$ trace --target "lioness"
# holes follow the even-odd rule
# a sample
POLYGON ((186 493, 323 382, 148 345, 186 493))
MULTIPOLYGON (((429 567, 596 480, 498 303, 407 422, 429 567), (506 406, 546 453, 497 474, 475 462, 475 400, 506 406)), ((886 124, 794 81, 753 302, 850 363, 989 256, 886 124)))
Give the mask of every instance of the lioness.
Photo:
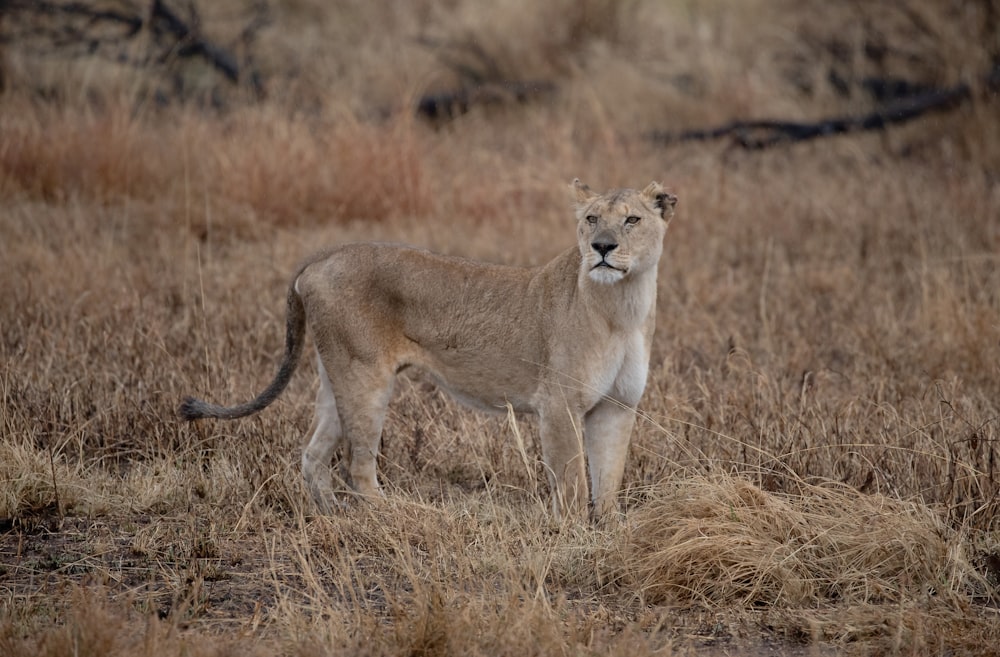
POLYGON ((300 358, 307 323, 315 338, 320 382, 312 437, 302 457, 303 477, 317 505, 327 513, 335 500, 329 467, 336 450, 342 445, 346 477, 356 493, 369 498, 381 495, 375 468, 383 422, 396 373, 413 366, 423 369, 456 398, 479 408, 502 412, 507 407, 539 415, 541 446, 551 488, 554 515, 582 515, 589 500, 584 458, 588 462, 594 515, 600 517, 615 509, 637 404, 645 387, 655 315, 658 263, 667 226, 678 199, 653 182, 643 190, 619 189, 600 195, 575 179, 577 243, 543 267, 528 269, 481 263, 398 245, 363 243, 342 246, 306 261, 292 279, 287 300, 287 333, 284 357, 274 381, 254 400, 236 407, 222 407, 187 397, 179 411, 184 419, 212 418, 233 419, 256 413, 272 403, 286 387, 300 358))

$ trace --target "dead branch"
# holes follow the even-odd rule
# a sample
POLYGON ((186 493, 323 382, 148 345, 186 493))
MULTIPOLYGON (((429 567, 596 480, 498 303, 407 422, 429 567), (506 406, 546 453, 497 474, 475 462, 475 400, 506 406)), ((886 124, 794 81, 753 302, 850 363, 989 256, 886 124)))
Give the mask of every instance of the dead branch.
MULTIPOLYGON (((714 128, 689 130, 678 133, 656 132, 649 135, 651 140, 666 144, 688 141, 703 141, 728 137, 732 137, 734 145, 750 150, 758 150, 784 143, 796 142, 849 133, 885 129, 888 125, 905 123, 932 112, 951 111, 971 99, 973 95, 972 87, 965 82, 948 88, 925 91, 890 102, 869 113, 858 116, 832 117, 813 122, 802 122, 779 120, 738 120, 714 128)), ((991 93, 1000 90, 1000 64, 983 81, 984 88, 991 93)))
POLYGON ((419 115, 429 119, 444 119, 453 118, 467 112, 474 106, 485 106, 506 103, 523 103, 554 91, 555 87, 554 83, 543 81, 502 81, 504 82, 486 83, 461 88, 456 90, 423 95, 417 102, 416 110, 419 115))
POLYGON ((240 69, 235 59, 229 52, 204 38, 197 32, 197 24, 193 26, 179 17, 173 10, 160 0, 153 0, 150 16, 152 29, 158 33, 167 33, 173 37, 178 45, 176 55, 182 57, 202 57, 232 82, 237 83, 240 78, 240 69))
MULTIPOLYGON (((116 50, 110 56, 119 61, 127 61, 127 57, 119 48, 147 29, 160 49, 151 59, 161 64, 172 58, 201 58, 232 84, 245 83, 256 96, 264 94, 259 74, 248 65, 242 65, 230 51, 205 37, 200 30, 200 20, 194 5, 189 5, 188 17, 184 17, 162 0, 152 0, 147 14, 95 7, 83 2, 52 2, 48 0, 0 0, 0 15, 23 19, 17 26, 4 31, 0 38, 4 43, 30 37, 47 45, 42 47, 54 50, 80 50, 93 54, 111 48, 116 50)), ((265 21, 259 20, 262 12, 258 9, 258 15, 247 29, 257 30, 265 21)), ((243 40, 248 41, 251 36, 244 29, 243 40)))
POLYGON ((485 106, 509 103, 524 103, 554 91, 555 85, 548 81, 514 80, 505 73, 495 57, 474 39, 458 40, 444 40, 423 36, 415 39, 417 44, 430 50, 439 61, 459 78, 459 87, 452 90, 426 94, 417 101, 416 111, 419 115, 432 120, 453 118, 467 112, 474 106, 485 106))

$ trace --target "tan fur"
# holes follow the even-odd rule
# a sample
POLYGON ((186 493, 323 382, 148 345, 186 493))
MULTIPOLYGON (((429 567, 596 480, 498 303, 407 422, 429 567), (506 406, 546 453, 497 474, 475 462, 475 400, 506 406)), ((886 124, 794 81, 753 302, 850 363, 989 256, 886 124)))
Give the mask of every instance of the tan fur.
POLYGON ((290 288, 286 355, 275 381, 256 400, 230 409, 188 398, 180 410, 185 419, 241 417, 262 409, 281 393, 290 378, 301 351, 306 324, 313 333, 319 360, 320 385, 312 437, 302 457, 304 479, 319 507, 329 511, 335 498, 328 467, 337 448, 343 447, 347 478, 356 492, 369 498, 381 495, 376 476, 376 455, 395 374, 409 367, 419 367, 456 398, 479 408, 502 412, 509 403, 517 411, 539 415, 543 455, 552 489, 554 514, 582 515, 589 499, 596 517, 615 509, 636 408, 645 386, 655 315, 657 266, 664 236, 676 199, 655 182, 642 191, 623 189, 599 195, 575 180, 577 244, 540 268, 526 269, 479 263, 402 246, 370 243, 344 245, 303 265, 290 288))

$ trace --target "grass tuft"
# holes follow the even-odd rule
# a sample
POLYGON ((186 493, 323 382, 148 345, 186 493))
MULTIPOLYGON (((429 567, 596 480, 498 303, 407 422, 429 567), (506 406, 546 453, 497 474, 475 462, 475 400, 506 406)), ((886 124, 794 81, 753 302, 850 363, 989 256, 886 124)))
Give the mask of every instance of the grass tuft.
POLYGON ((652 603, 679 598, 717 606, 749 606, 755 608, 896 604, 927 595, 950 600, 988 595, 990 588, 962 550, 966 538, 947 528, 940 517, 925 506, 880 495, 863 495, 839 485, 803 485, 797 494, 769 493, 739 477, 702 477, 664 484, 651 494, 651 500, 633 510, 625 566, 643 598, 652 603))

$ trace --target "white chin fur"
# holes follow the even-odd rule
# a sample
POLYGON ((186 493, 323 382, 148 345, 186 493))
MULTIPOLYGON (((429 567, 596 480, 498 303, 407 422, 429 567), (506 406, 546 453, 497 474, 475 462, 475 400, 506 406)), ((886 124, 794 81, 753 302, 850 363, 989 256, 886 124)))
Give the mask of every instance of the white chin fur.
POLYGON ((606 267, 598 267, 590 270, 589 273, 589 278, 594 281, 603 284, 612 284, 618 282, 624 277, 624 273, 619 270, 606 267))

